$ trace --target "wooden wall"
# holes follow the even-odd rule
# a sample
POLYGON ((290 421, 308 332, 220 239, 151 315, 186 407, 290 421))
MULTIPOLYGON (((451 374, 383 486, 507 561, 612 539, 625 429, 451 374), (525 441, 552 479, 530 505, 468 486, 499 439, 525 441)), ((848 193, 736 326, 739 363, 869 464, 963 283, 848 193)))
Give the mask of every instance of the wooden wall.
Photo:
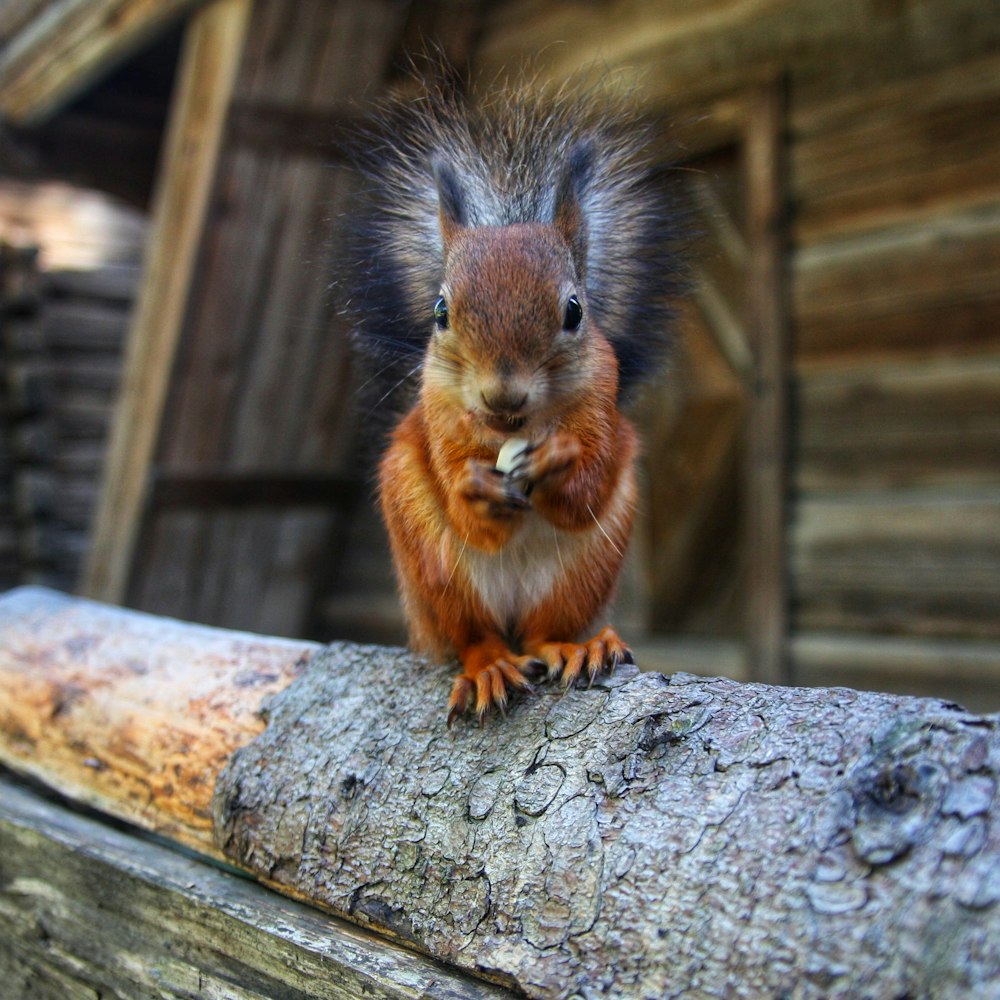
MULTIPOLYGON (((745 0, 522 0, 431 5, 314 0, 218 0, 199 7, 173 107, 175 135, 160 175, 162 228, 154 240, 138 327, 177 338, 135 361, 107 496, 124 484, 132 491, 128 517, 107 502, 89 592, 185 617, 276 632, 302 632, 317 581, 334 591, 316 635, 399 636, 399 619, 381 530, 366 505, 344 517, 352 499, 364 498, 365 471, 354 465, 346 347, 326 290, 337 213, 351 205, 352 181, 332 154, 341 122, 377 93, 400 56, 426 36, 449 39, 463 53, 478 36, 471 60, 476 81, 490 81, 527 61, 543 82, 623 71, 683 158, 731 144, 746 97, 766 85, 784 87, 785 240, 791 326, 789 511, 786 540, 793 680, 941 692, 979 706, 1000 704, 1000 179, 1000 19, 993 0, 780 0, 764 5, 745 0), (281 497, 326 481, 332 490, 327 503, 282 504, 281 497), (124 523, 136 534, 135 552, 106 558, 124 523)), ((706 669, 744 669, 729 653, 705 658, 706 669)), ((88 316, 73 316, 74 336, 88 329, 88 316)), ((625 581, 625 599, 637 594, 635 573, 625 581)))
POLYGON ((623 69, 635 74, 643 101, 698 142, 699 107, 724 104, 765 78, 783 79, 787 88, 787 200, 792 329, 791 514, 787 537, 794 677, 801 681, 941 692, 982 704, 1000 705, 1000 117, 1000 10, 979 0, 930 0, 901 4, 794 0, 766 5, 724 2, 518 2, 495 6, 476 63, 484 79, 527 56, 546 80, 623 69))
POLYGON ((97 500, 99 480, 119 379, 125 333, 139 276, 144 216, 101 194, 61 184, 0 181, 0 470, 0 589, 20 583, 39 583, 71 591, 76 587, 97 500), (2 244, 3 236, 19 245, 2 244))

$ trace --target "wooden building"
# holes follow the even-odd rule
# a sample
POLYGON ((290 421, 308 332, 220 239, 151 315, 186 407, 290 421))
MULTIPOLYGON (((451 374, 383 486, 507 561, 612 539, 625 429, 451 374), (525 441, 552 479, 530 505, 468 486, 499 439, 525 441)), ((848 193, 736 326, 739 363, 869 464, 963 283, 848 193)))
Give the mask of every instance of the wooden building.
POLYGON ((989 0, 791 0, 765 5, 746 0, 505 0, 408 4, 387 0, 96 0, 88 5, 18 0, 0 11, 0 110, 8 125, 0 169, 24 177, 62 176, 110 191, 150 212, 150 233, 98 507, 79 587, 92 596, 215 624, 315 637, 400 638, 401 624, 384 543, 371 507, 344 327, 328 289, 337 237, 357 183, 339 153, 344 128, 399 79, 406 56, 430 38, 478 87, 528 62, 542 85, 619 72, 647 113, 663 124, 664 151, 695 207, 701 239, 690 249, 699 281, 684 310, 679 361, 645 402, 647 516, 638 534, 618 610, 647 666, 945 695, 983 708, 1000 704, 1000 16, 989 0))

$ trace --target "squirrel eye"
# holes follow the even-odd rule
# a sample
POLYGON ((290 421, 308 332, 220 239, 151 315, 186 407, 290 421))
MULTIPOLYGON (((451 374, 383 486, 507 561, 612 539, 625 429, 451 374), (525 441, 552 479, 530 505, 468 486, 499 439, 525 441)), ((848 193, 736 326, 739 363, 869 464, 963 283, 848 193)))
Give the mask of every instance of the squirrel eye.
POLYGON ((579 329, 583 316, 583 312, 582 307, 577 297, 574 295, 569 297, 566 307, 563 325, 563 329, 567 331, 574 332, 579 329))
POLYGON ((445 299, 442 295, 437 300, 434 306, 433 313, 436 325, 439 330, 447 329, 448 325, 448 307, 445 299))

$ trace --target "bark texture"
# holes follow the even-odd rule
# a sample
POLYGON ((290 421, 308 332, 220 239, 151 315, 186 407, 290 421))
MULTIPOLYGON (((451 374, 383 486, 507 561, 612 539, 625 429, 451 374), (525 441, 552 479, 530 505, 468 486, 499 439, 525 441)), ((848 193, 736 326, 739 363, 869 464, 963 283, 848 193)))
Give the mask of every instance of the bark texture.
POLYGON ((562 695, 552 688, 516 704, 507 719, 446 731, 442 713, 451 671, 418 664, 402 652, 337 644, 315 658, 305 674, 270 701, 268 729, 233 756, 217 783, 214 802, 216 836, 226 853, 266 881, 458 965, 510 983, 537 997, 1000 997, 1000 837, 994 805, 1000 758, 1000 716, 979 717, 943 702, 835 689, 789 689, 678 675, 639 674, 633 667, 562 695))

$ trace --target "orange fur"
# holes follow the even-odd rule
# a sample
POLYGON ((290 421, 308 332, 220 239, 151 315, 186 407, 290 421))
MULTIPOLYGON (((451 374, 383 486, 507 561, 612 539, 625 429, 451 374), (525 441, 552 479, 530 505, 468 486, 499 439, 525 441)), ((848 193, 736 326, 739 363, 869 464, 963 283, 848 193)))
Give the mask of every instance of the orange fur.
POLYGON ((592 320, 569 332, 562 321, 568 293, 582 296, 565 236, 555 225, 532 224, 468 229, 448 223, 444 292, 449 304, 449 325, 432 337, 425 360, 419 401, 396 429, 380 468, 380 496, 414 648, 438 656, 458 655, 463 667, 451 695, 449 722, 472 703, 480 717, 492 706, 504 709, 510 689, 527 688, 530 671, 537 666, 571 681, 585 668, 590 677, 631 655, 611 628, 582 645, 576 641, 611 596, 628 541, 635 505, 635 431, 617 407, 617 364, 613 350, 592 320), (533 445, 519 472, 522 489, 493 469, 501 443, 510 435, 526 437, 533 445))

